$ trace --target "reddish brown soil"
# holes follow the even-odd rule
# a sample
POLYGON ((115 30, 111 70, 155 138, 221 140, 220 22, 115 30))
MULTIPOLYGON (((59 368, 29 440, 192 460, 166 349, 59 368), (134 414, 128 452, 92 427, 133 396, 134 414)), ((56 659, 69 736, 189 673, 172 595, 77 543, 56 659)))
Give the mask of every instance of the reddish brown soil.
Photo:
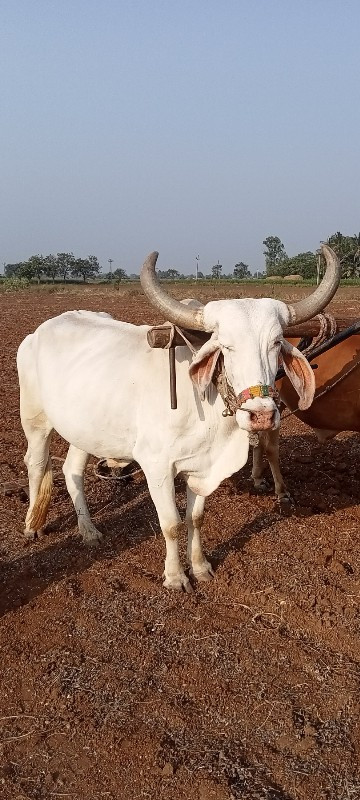
MULTIPOLYGON (((19 491, 1 499, 1 588, 0 797, 6 800, 49 800, 56 798, 131 800, 142 798, 165 800, 356 800, 360 797, 359 757, 360 741, 359 712, 359 605, 360 571, 358 435, 346 434, 321 448, 311 431, 292 417, 282 427, 282 464, 297 508, 289 518, 279 515, 273 496, 252 496, 248 467, 220 487, 208 501, 204 529, 205 548, 217 571, 213 582, 196 586, 193 595, 170 593, 162 587, 164 544, 142 473, 129 482, 99 480, 90 464, 87 473, 87 495, 93 519, 105 535, 105 543, 95 551, 86 549, 79 540, 73 508, 65 489, 59 461, 55 461, 55 488, 46 537, 26 547, 21 537, 27 497, 19 491)), ((77 290, 72 292, 38 292, 1 294, 1 482, 23 480, 25 442, 19 419, 15 352, 23 337, 45 319, 69 308, 104 309, 132 322, 158 321, 138 291, 77 290)), ((360 304, 353 290, 345 309, 360 317, 360 304)), ((57 458, 65 454, 65 444, 56 438, 52 452, 57 458)), ((179 507, 184 508, 184 492, 178 486, 179 507)))

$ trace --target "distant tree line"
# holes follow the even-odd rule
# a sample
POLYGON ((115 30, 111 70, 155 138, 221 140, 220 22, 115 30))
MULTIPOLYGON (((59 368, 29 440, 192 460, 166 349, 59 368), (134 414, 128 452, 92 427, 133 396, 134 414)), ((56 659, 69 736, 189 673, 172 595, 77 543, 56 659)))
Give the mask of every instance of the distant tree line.
POLYGON ((59 279, 65 281, 70 277, 76 279, 81 279, 85 282, 98 276, 100 272, 100 266, 97 257, 91 255, 86 258, 75 258, 73 253, 59 253, 56 255, 50 254, 46 256, 40 255, 33 255, 26 261, 13 264, 6 264, 4 270, 6 278, 23 278, 39 282, 43 280, 50 280, 54 282, 59 279))
MULTIPOLYGON (((202 271, 198 271, 198 278, 202 280, 211 279, 237 279, 251 278, 253 277, 251 273, 248 265, 243 262, 240 262, 235 265, 232 273, 228 274, 222 274, 222 265, 218 262, 217 264, 211 267, 211 272, 205 275, 202 271)), ((177 280, 192 279, 196 278, 195 274, 185 275, 173 268, 166 270, 158 270, 157 274, 160 279, 167 280, 177 280)))
MULTIPOLYGON (((72 252, 52 254, 45 256, 37 254, 30 257, 27 261, 5 265, 4 270, 6 278, 24 278, 30 281, 65 281, 71 279, 87 281, 97 279, 118 283, 124 280, 139 280, 139 275, 134 273, 128 275, 123 268, 117 268, 106 273, 102 273, 97 257, 93 255, 83 258, 76 258, 72 252)), ((310 250, 290 257, 286 253, 284 244, 278 236, 272 235, 264 239, 265 271, 252 273, 248 264, 242 261, 236 262, 231 273, 224 274, 222 265, 219 261, 211 267, 208 275, 198 270, 198 278, 202 280, 212 279, 217 280, 244 280, 255 278, 275 277, 282 278, 292 275, 305 279, 315 279, 318 268, 318 255, 310 250)), ((360 278, 360 233, 350 236, 338 232, 328 237, 328 243, 335 251, 339 257, 343 279, 360 278)), ((195 278, 195 274, 185 275, 173 267, 166 270, 158 270, 158 277, 163 280, 190 280, 195 278)))
MULTIPOLYGON (((53 281, 65 281, 71 279, 81 279, 85 282, 99 278, 106 281, 119 282, 123 280, 139 280, 139 275, 135 273, 128 275, 124 269, 118 268, 102 274, 98 260, 94 255, 87 258, 75 258, 73 253, 60 253, 56 255, 50 254, 46 256, 40 255, 31 256, 27 261, 11 264, 5 264, 4 273, 7 278, 24 278, 30 281, 53 281)), ((252 277, 249 267, 243 262, 236 263, 232 274, 222 275, 222 266, 219 262, 211 268, 210 274, 206 275, 202 272, 198 272, 198 279, 243 279, 252 277)), ((160 279, 170 281, 191 279, 195 278, 195 274, 185 275, 174 268, 170 268, 166 270, 158 270, 157 274, 160 279)))

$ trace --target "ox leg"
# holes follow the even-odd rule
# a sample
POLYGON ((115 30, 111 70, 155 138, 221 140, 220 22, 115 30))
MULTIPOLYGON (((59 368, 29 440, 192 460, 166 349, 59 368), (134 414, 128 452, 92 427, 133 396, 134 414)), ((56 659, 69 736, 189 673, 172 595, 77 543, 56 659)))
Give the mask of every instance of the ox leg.
POLYGON ((187 554, 188 560, 191 566, 190 573, 196 579, 202 581, 209 581, 214 575, 212 567, 205 557, 202 549, 201 540, 201 529, 203 521, 205 498, 195 494, 187 486, 187 503, 186 518, 188 530, 188 537, 187 554))
POLYGON ((340 431, 331 429, 324 429, 314 428, 314 433, 315 433, 318 440, 321 444, 323 444, 327 441, 335 437, 340 431))
POLYGON ((165 588, 184 589, 188 592, 191 592, 191 585, 188 578, 185 574, 179 556, 178 537, 184 530, 184 523, 182 523, 176 506, 174 482, 172 477, 167 478, 161 486, 152 485, 145 472, 147 479, 149 491, 157 512, 161 529, 165 539, 166 547, 166 553, 164 574, 163 575, 165 588))
POLYGON ((253 448, 253 464, 251 476, 256 490, 259 493, 267 491, 268 487, 266 480, 263 476, 266 466, 264 458, 265 447, 264 446, 264 434, 260 433, 259 436, 259 441, 257 446, 253 448))
POLYGON ((262 432, 259 436, 259 445, 253 449, 253 465, 252 476, 255 488, 263 492, 266 487, 266 482, 263 476, 265 468, 264 454, 269 463, 274 482, 276 496, 280 503, 286 503, 290 501, 291 497, 286 487, 281 473, 279 459, 279 429, 275 430, 262 432))
POLYGON ((278 501, 285 504, 291 502, 291 497, 284 482, 280 468, 279 455, 279 438, 280 432, 278 428, 276 430, 268 432, 265 441, 265 453, 268 460, 274 481, 275 491, 278 501))
POLYGON ((46 520, 47 512, 50 501, 52 485, 52 476, 51 463, 49 455, 49 449, 52 427, 42 412, 30 420, 22 418, 22 424, 28 442, 28 446, 24 461, 27 467, 29 484, 29 507, 26 517, 24 534, 27 539, 34 539, 40 532, 46 520))
POLYGON ((65 478, 67 488, 74 505, 78 520, 78 526, 84 542, 90 546, 95 545, 102 539, 102 535, 92 523, 86 501, 84 491, 84 472, 89 459, 89 454, 71 445, 70 445, 66 459, 63 465, 63 471, 65 478))

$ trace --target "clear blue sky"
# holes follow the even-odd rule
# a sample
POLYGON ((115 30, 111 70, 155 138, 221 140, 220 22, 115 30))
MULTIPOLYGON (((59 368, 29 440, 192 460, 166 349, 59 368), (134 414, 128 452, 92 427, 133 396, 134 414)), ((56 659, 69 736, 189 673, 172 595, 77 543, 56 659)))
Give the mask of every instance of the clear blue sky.
POLYGON ((255 269, 264 268, 262 240, 269 234, 279 235, 289 255, 318 247, 319 241, 337 230, 351 234, 360 231, 359 145, 360 141, 360 0, 137 0, 2 0, 0 42, 1 122, 0 132, 1 262, 16 262, 36 253, 73 251, 76 256, 97 255, 106 271, 108 257, 129 272, 138 271, 147 253, 155 249, 160 250, 159 268, 175 267, 186 273, 194 272, 196 255, 200 255, 200 269, 206 272, 219 259, 226 274, 241 259, 255 269))

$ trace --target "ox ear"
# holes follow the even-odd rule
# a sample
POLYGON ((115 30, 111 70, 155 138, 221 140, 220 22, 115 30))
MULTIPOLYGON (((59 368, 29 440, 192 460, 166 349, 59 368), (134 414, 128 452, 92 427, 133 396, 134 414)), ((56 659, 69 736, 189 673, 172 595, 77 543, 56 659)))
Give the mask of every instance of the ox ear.
POLYGON ((299 396, 299 401, 298 406, 300 410, 307 410, 313 401, 315 390, 315 380, 314 373, 304 355, 295 347, 285 340, 283 340, 281 346, 281 353, 284 370, 299 396))
POLYGON ((211 381, 213 376, 217 361, 221 353, 218 340, 215 334, 212 334, 211 338, 202 346, 195 356, 190 366, 189 371, 190 376, 200 395, 203 396, 211 381))

